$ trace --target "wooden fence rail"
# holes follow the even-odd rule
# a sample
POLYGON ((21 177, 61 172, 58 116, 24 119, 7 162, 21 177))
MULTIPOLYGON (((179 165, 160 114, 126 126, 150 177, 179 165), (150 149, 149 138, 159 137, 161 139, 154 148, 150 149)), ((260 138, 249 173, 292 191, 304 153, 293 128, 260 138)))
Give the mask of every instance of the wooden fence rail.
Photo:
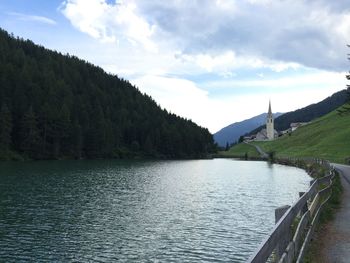
POLYGON ((316 225, 321 211, 325 204, 330 199, 332 182, 335 174, 329 163, 321 160, 317 161, 328 169, 327 175, 323 177, 311 181, 308 191, 304 193, 300 193, 300 197, 291 207, 285 206, 276 209, 275 213, 277 222, 267 238, 263 241, 255 252, 248 261, 252 263, 260 263, 272 258, 273 261, 282 263, 297 262, 302 262, 308 244, 314 231, 316 225))

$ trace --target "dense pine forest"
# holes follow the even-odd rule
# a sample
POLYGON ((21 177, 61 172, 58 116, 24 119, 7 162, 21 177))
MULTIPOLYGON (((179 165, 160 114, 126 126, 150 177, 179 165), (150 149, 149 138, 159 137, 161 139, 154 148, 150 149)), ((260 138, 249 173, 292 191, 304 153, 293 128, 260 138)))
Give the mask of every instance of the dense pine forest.
POLYGON ((17 38, 0 29, 0 159, 30 158, 36 159, 87 158, 130 158, 138 156, 144 157, 175 158, 202 157, 215 150, 212 136, 207 129, 198 126, 190 120, 183 119, 160 108, 152 98, 142 93, 127 81, 106 73, 100 68, 81 60, 74 56, 64 55, 37 45, 30 41, 17 38))

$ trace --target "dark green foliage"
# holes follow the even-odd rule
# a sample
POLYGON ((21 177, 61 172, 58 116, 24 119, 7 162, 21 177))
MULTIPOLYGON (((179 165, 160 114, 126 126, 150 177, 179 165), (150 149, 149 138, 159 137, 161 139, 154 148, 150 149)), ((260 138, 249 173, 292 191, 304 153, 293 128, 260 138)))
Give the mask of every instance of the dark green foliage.
POLYGON ((228 151, 230 147, 229 148, 229 143, 227 142, 225 147, 225 151, 228 151))
POLYGON ((48 50, 29 41, 14 38, 4 31, 0 29, 0 104, 1 108, 0 119, 1 124, 0 135, 0 141, 1 145, 31 158, 41 159, 60 158, 95 158, 148 156, 152 157, 175 158, 201 157, 216 150, 212 136, 207 129, 198 126, 191 121, 181 118, 162 109, 148 96, 142 93, 127 81, 106 73, 100 68, 72 56, 64 56, 60 53, 48 50))
POLYGON ((30 106, 29 110, 25 113, 20 123, 20 128, 19 126, 20 132, 19 145, 21 151, 30 155, 31 156, 36 157, 39 155, 40 137, 40 133, 37 124, 37 119, 35 114, 33 111, 32 106, 30 106))
POLYGON ((342 194, 343 190, 343 187, 342 187, 339 173, 338 172, 333 180, 332 191, 329 201, 324 208, 321 213, 320 218, 320 223, 324 223, 334 218, 335 211, 340 208, 342 194))
POLYGON ((248 153, 246 151, 244 155, 244 160, 248 160, 248 153))
MULTIPOLYGON (((350 85, 347 85, 347 100, 343 107, 339 109, 338 108, 338 112, 341 116, 342 114, 346 114, 350 113, 350 85)), ((350 80, 350 71, 349 74, 346 75, 347 80, 350 80)), ((350 54, 348 54, 348 60, 350 60, 350 54)), ((350 45, 347 46, 350 47, 350 45)))
MULTIPOLYGON (((310 105, 301 109, 295 110, 296 111, 286 113, 278 117, 274 121, 274 128, 279 131, 282 131, 290 128, 290 124, 294 122, 308 122, 315 119, 325 115, 341 106, 345 103, 347 99, 346 90, 343 90, 336 93, 322 101, 318 103, 310 105)), ((263 125, 259 127, 248 133, 250 135, 255 134, 265 127, 263 125)))
POLYGON ((1 108, 0 113, 0 151, 5 152, 3 151, 8 151, 11 145, 12 120, 11 112, 10 111, 5 103, 4 103, 1 108))
MULTIPOLYGON (((350 112, 350 85, 347 85, 347 101, 341 108, 337 110, 339 112, 337 113, 341 115, 345 114, 349 114, 350 112)), ((346 75, 346 77, 349 81, 350 79, 350 75, 346 75)))
POLYGON ((317 226, 314 240, 317 242, 311 242, 310 247, 304 259, 304 262, 320 262, 320 249, 325 246, 322 240, 322 236, 323 238, 328 231, 329 234, 329 229, 327 229, 327 224, 332 220, 333 220, 336 213, 340 206, 342 198, 343 188, 341 183, 340 176, 338 172, 336 172, 336 176, 333 179, 332 190, 330 198, 321 211, 319 219, 320 224, 317 226), (320 237, 320 239, 317 238, 320 237))
POLYGON ((275 152, 273 151, 269 151, 268 154, 268 160, 272 163, 276 162, 275 161, 275 152))

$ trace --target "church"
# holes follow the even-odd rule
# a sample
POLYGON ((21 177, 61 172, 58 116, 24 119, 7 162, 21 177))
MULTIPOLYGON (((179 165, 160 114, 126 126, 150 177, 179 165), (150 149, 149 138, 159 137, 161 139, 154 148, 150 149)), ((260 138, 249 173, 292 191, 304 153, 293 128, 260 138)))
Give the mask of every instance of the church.
POLYGON ((261 131, 256 134, 255 139, 257 141, 273 140, 278 137, 278 133, 274 128, 274 120, 271 108, 271 101, 269 101, 269 106, 266 121, 266 128, 261 130, 261 131))

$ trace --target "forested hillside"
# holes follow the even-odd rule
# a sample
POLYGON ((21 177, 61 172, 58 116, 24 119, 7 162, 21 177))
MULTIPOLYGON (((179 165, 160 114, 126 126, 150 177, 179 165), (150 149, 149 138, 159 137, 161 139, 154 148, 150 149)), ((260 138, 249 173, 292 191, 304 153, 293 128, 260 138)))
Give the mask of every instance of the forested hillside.
POLYGON ((0 155, 3 160, 15 154, 35 159, 80 158, 90 158, 151 156, 169 158, 203 156, 214 149, 213 139, 208 130, 198 126, 194 123, 163 110, 148 96, 141 93, 127 81, 106 73, 100 68, 72 56, 64 55, 36 45, 30 41, 15 38, 1 29, 0 34, 0 155))
POLYGON ((326 115, 313 121, 309 124, 299 128, 290 136, 284 136, 274 141, 256 142, 253 143, 260 146, 266 152, 275 152, 277 157, 315 157, 329 160, 333 162, 350 164, 350 142, 349 138, 350 134, 350 113, 340 115, 338 111, 334 111, 326 115))
MULTIPOLYGON (((281 131, 285 130, 289 128, 291 123, 296 122, 308 122, 315 119, 323 116, 343 105, 347 100, 347 93, 346 89, 341 91, 337 92, 322 101, 294 111, 286 113, 276 118, 274 122, 275 128, 276 130, 281 131)), ((265 126, 261 126, 248 133, 251 134, 255 134, 265 126)))

